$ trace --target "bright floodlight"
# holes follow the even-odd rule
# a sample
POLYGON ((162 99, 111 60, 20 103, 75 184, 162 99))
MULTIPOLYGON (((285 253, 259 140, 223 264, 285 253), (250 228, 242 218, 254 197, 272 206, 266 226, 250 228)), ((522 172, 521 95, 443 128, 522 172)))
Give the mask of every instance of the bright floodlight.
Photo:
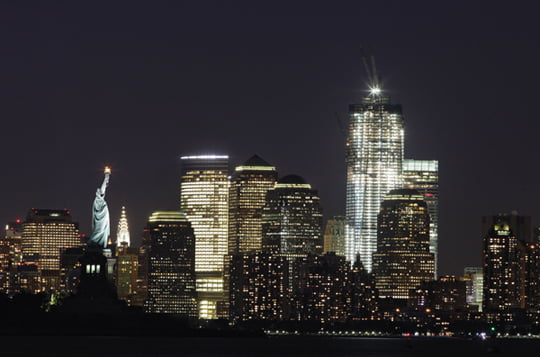
POLYGON ((107 174, 111 174, 111 168, 109 166, 105 166, 104 173, 107 174))
POLYGON ((370 94, 373 95, 380 95, 381 93, 381 89, 378 87, 372 87, 374 88, 370 88, 370 94))

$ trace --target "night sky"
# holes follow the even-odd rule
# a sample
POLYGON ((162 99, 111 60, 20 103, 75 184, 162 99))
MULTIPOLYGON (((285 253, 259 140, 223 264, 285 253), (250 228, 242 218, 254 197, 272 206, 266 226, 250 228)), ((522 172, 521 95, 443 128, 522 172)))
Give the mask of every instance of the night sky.
POLYGON ((463 267, 481 264, 480 216, 517 210, 540 224, 538 189, 540 166, 538 161, 540 57, 538 10, 525 2, 353 1, 101 1, 29 2, 1 1, 0 6, 0 114, 2 125, 1 153, 2 159, 0 223, 24 217, 30 208, 69 208, 85 233, 90 231, 92 199, 103 178, 103 165, 112 165, 113 172, 107 195, 114 236, 122 204, 126 206, 133 240, 137 246, 148 215, 156 209, 179 208, 180 155, 208 153, 229 154, 234 167, 256 153, 277 167, 280 174, 300 174, 319 191, 325 215, 345 214, 345 138, 336 119, 336 112, 347 127, 348 104, 360 102, 367 88, 358 46, 373 44, 385 92, 403 106, 406 133, 405 144, 406 158, 440 160, 440 273, 461 275, 463 267))

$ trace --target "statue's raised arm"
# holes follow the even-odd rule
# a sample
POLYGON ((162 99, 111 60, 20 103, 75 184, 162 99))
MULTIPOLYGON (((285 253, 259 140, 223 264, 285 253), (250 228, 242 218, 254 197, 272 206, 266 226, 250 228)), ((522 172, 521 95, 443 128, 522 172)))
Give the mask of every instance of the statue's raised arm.
POLYGON ((102 185, 97 190, 92 209, 92 234, 90 240, 88 241, 88 245, 95 248, 106 248, 110 232, 110 226, 109 213, 105 197, 106 189, 108 185, 111 172, 110 167, 105 167, 104 173, 105 175, 102 185))
POLYGON ((111 174, 111 170, 110 167, 106 166, 104 172, 105 175, 101 188, 102 195, 105 196, 107 186, 108 186, 110 174, 111 174))

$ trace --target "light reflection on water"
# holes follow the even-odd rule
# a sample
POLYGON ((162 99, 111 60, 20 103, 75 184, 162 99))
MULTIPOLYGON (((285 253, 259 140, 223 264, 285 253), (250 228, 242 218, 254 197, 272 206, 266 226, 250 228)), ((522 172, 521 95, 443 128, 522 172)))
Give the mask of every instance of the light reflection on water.
POLYGON ((115 337, 14 336, 1 336, 0 341, 2 348, 1 356, 46 356, 143 357, 194 356, 200 357, 229 356, 329 356, 342 357, 356 356, 367 357, 422 356, 439 357, 492 356, 495 352, 496 356, 536 356, 540 350, 540 340, 514 339, 482 340, 472 340, 448 338, 386 338, 344 337, 331 338, 323 337, 305 337, 233 338, 115 337))

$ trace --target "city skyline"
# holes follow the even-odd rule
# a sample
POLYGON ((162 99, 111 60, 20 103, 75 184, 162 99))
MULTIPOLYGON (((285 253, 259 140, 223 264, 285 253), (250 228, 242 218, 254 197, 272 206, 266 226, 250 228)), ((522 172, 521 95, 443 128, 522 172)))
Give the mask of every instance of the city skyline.
POLYGON ((348 105, 360 101, 367 91, 358 45, 372 43, 382 72, 383 89, 403 106, 405 117, 405 158, 440 160, 439 272, 460 275, 464 266, 480 266, 481 243, 480 216, 515 210, 539 223, 540 211, 535 205, 536 167, 530 161, 536 142, 534 83, 538 83, 540 51, 535 44, 534 10, 472 4, 448 4, 441 13, 429 7, 396 3, 332 5, 234 5, 214 4, 210 15, 204 5, 146 7, 135 1, 128 7, 113 5, 103 12, 99 5, 26 8, 13 4, 4 4, 2 14, 4 52, 0 58, 2 115, 6 134, 2 144, 5 173, 1 182, 5 188, 0 217, 6 223, 24 217, 29 208, 69 209, 85 234, 89 234, 92 191, 106 163, 115 169, 108 198, 112 222, 117 222, 123 205, 129 213, 132 244, 139 245, 146 218, 156 209, 177 208, 181 156, 204 153, 229 154, 233 168, 255 154, 274 164, 281 176, 295 172, 318 189, 325 218, 345 214, 345 140, 335 116, 336 112, 344 129, 348 105), (389 20, 381 31, 381 19, 389 20), (381 15, 361 17, 366 12, 381 15), (504 145, 495 139, 504 137, 504 145), (133 16, 122 16, 126 10, 133 16))

